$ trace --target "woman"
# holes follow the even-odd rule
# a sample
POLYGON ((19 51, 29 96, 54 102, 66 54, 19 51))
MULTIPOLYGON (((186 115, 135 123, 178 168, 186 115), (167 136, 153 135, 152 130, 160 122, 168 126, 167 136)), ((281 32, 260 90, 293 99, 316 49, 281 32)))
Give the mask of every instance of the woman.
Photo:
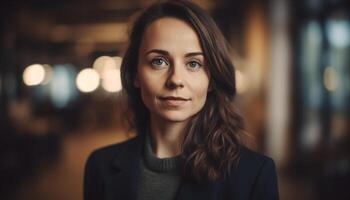
POLYGON ((133 113, 132 124, 138 134, 135 138, 122 143, 102 148, 93 152, 87 161, 84 182, 84 200, 101 199, 118 199, 122 200, 135 199, 180 199, 232 199, 236 200, 255 199, 278 199, 277 180, 274 164, 271 159, 253 152, 244 147, 241 141, 242 133, 242 121, 232 108, 232 102, 236 94, 234 68, 229 58, 225 41, 221 33, 211 18, 202 9, 187 1, 178 0, 157 3, 145 10, 136 21, 131 32, 129 47, 125 54, 121 69, 123 88, 133 113))

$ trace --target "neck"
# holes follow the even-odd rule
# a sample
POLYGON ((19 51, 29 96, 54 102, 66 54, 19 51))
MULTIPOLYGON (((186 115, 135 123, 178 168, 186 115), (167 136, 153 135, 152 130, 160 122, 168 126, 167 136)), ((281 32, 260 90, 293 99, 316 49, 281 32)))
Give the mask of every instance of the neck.
POLYGON ((181 142, 184 136, 184 130, 187 122, 175 122, 160 120, 159 117, 151 116, 150 125, 150 134, 153 145, 153 150, 156 156, 160 158, 167 158, 176 156, 181 154, 181 142))

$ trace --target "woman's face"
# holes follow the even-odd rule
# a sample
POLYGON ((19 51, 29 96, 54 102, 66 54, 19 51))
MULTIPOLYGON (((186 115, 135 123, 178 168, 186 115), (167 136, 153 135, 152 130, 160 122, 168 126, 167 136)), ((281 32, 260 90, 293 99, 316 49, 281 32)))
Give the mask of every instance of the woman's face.
POLYGON ((147 27, 143 36, 139 51, 137 74, 134 85, 140 89, 142 100, 150 112, 152 119, 159 119, 174 122, 185 122, 202 109, 205 103, 207 95, 209 83, 209 76, 203 52, 197 35, 190 25, 179 19, 167 17, 159 19, 153 22, 147 27))

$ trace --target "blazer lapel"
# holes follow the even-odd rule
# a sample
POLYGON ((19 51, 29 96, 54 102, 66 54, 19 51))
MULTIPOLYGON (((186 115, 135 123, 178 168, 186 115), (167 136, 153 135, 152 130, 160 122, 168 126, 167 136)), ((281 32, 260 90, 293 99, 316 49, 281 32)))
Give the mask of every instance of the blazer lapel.
POLYGON ((136 200, 136 194, 138 181, 139 169, 139 161, 141 157, 141 153, 143 142, 143 137, 139 135, 134 139, 125 144, 116 154, 113 160, 112 165, 112 169, 113 173, 110 175, 106 181, 105 189, 106 199, 111 200, 136 200))
MULTIPOLYGON (((105 183, 105 193, 106 195, 104 199, 111 200, 136 200, 139 172, 139 162, 141 158, 142 149, 144 142, 144 136, 140 134, 135 138, 126 143, 116 152, 111 165, 111 172, 107 179, 105 183)), ((227 199, 227 190, 224 186, 223 181, 217 181, 200 184, 185 182, 181 183, 177 195, 177 200, 206 200, 227 199)))

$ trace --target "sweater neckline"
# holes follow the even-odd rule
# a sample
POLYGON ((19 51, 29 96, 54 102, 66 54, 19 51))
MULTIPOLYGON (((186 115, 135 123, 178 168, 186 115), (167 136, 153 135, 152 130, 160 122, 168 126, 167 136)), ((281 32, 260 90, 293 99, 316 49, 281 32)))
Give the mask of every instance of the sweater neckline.
POLYGON ((153 146, 150 134, 146 133, 144 149, 144 160, 146 165, 150 170, 158 172, 169 172, 182 170, 181 169, 184 160, 181 154, 177 156, 166 158, 158 158, 153 151, 153 146))

